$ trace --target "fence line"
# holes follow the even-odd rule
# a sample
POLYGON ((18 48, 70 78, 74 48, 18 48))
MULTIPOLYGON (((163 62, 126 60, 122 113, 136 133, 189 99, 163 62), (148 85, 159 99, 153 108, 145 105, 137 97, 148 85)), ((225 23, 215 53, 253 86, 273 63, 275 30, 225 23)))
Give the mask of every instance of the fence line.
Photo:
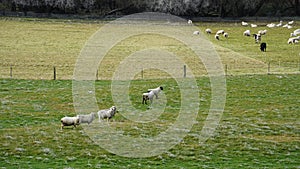
MULTIPOLYGON (((69 80, 73 79, 73 75, 74 67, 70 66, 64 66, 26 65, 0 65, 0 78, 25 79, 36 79, 59 80, 69 80)), ((225 75, 240 75, 263 74, 300 74, 300 63, 292 62, 269 62, 266 66, 262 66, 250 65, 246 66, 235 64, 227 64, 223 65, 225 75)), ((143 79, 166 78, 172 78, 168 73, 157 70, 155 71, 153 70, 141 69, 140 74, 135 76, 135 79, 143 79)), ((176 68, 178 72, 182 72, 182 77, 189 77, 190 73, 194 73, 193 76, 198 77, 205 76, 207 75, 206 70, 200 71, 196 71, 191 68, 193 72, 187 72, 187 65, 182 65, 182 67, 176 68)), ((106 74, 111 74, 114 72, 101 72, 104 70, 98 69, 96 73, 95 80, 108 80, 111 78, 106 74)))

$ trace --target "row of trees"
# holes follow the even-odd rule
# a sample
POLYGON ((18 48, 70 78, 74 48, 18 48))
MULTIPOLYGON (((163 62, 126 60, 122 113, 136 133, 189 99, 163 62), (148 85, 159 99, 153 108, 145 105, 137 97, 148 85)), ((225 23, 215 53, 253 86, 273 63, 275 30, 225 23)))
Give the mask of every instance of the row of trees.
POLYGON ((139 12, 149 11, 164 12, 177 15, 200 16, 210 16, 231 17, 254 16, 300 16, 300 0, 0 0, 0 11, 17 11, 26 13, 27 11, 31 11, 41 13, 61 13, 82 14, 91 13, 101 15, 119 14, 121 15, 139 12))

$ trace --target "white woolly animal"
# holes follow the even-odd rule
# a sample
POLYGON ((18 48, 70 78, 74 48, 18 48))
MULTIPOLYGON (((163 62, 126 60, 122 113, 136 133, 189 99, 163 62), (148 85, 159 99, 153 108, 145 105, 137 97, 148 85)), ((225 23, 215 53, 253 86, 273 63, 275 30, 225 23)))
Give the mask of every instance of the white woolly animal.
POLYGON ((275 26, 280 27, 283 25, 283 21, 279 21, 281 22, 275 26))
POLYGON ((265 35, 267 32, 267 30, 260 30, 259 29, 258 34, 263 35, 265 35))
POLYGON ((162 88, 164 87, 160 86, 154 89, 148 89, 148 92, 154 91, 153 92, 156 97, 157 100, 158 98, 158 94, 164 89, 162 88))
POLYGON ((215 38, 216 40, 220 40, 218 33, 217 35, 216 33, 215 38))
POLYGON ((198 31, 194 31, 193 34, 195 35, 199 35, 201 33, 198 31))
POLYGON ((142 97, 143 99, 142 104, 147 104, 147 100, 150 100, 150 104, 152 104, 154 96, 155 95, 153 91, 151 91, 147 93, 143 93, 142 97))
POLYGON ((91 113, 87 115, 77 115, 79 119, 79 123, 81 124, 82 123, 88 123, 88 124, 92 123, 92 122, 95 118, 95 113, 91 112, 93 113, 91 113))
POLYGON ((224 34, 226 32, 223 30, 218 30, 216 33, 216 35, 224 34))
POLYGON ((273 28, 277 25, 273 23, 269 24, 267 24, 267 27, 272 28, 273 28))
POLYGON ((288 24, 290 25, 294 24, 294 21, 289 21, 288 24))
POLYGON ((74 126, 75 129, 77 124, 78 125, 80 124, 79 121, 79 117, 77 116, 75 117, 63 117, 61 120, 61 128, 62 130, 64 126, 74 126))
POLYGON ((298 36, 296 35, 300 34, 300 29, 298 29, 296 30, 290 34, 291 37, 298 36))
POLYGON ((107 119, 107 123, 109 119, 110 119, 115 115, 116 111, 116 108, 117 107, 113 106, 109 109, 104 109, 97 112, 99 120, 100 123, 102 119, 107 119))
POLYGON ((256 43, 259 43, 261 40, 261 35, 259 34, 253 34, 253 36, 255 40, 256 43))
POLYGON ((286 28, 290 25, 286 24, 281 27, 286 28))
POLYGON ((229 34, 226 32, 222 35, 226 38, 228 38, 229 34))
POLYGON ((188 20, 188 24, 191 25, 192 25, 193 21, 192 23, 192 20, 188 20))
POLYGON ((288 39, 288 44, 295 44, 299 42, 300 38, 300 36, 296 37, 293 37, 288 39))
POLYGON ((251 24, 252 29, 253 28, 256 28, 258 26, 255 24, 251 24))
POLYGON ((243 35, 246 36, 251 36, 251 34, 250 30, 247 30, 243 32, 243 35))
POLYGON ((241 22, 242 26, 248 26, 248 23, 243 21, 242 20, 242 24, 241 22))
POLYGON ((204 31, 208 34, 211 34, 212 32, 212 30, 208 28, 204 31))

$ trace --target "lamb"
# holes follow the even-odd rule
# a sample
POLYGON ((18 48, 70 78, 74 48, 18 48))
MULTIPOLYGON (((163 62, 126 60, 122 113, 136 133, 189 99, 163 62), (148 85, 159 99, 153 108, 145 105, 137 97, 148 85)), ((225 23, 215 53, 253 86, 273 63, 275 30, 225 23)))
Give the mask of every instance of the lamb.
POLYGON ((256 43, 259 43, 261 40, 261 35, 259 34, 253 34, 253 36, 255 40, 256 43))
POLYGON ((198 31, 194 31, 193 34, 195 35, 199 35, 201 33, 198 31))
POLYGON ((164 89, 162 88, 164 87, 160 86, 154 89, 148 89, 148 92, 154 91, 153 92, 156 97, 157 100, 158 98, 158 94, 164 89))
POLYGON ((215 39, 220 40, 219 37, 220 36, 216 34, 215 37, 215 39))
POLYGON ((228 38, 229 34, 226 32, 222 35, 226 38, 228 38))
POLYGON ((248 23, 243 21, 242 22, 242 26, 248 26, 248 23))
POLYGON ((97 112, 99 120, 100 123, 101 121, 101 119, 107 119, 107 121, 113 117, 114 117, 114 116, 116 112, 116 108, 117 107, 113 106, 112 107, 108 109, 104 109, 97 112))
POLYGON ((259 29, 258 34, 263 35, 265 35, 267 32, 267 30, 260 30, 259 29))
POLYGON ((246 36, 251 36, 250 30, 247 30, 243 32, 243 35, 246 36))
POLYGON ((224 34, 226 32, 223 30, 218 30, 216 34, 217 35, 224 34))
POLYGON ((288 39, 288 44, 295 44, 299 42, 300 38, 300 36, 296 37, 293 37, 288 39))
POLYGON ((256 28, 258 26, 255 24, 251 24, 252 29, 253 28, 256 28))
POLYGON ((61 128, 62 130, 64 126, 71 126, 73 125, 75 129, 77 124, 78 125, 80 124, 79 119, 79 117, 77 116, 75 117, 63 117, 61 120, 61 128))
POLYGON ((79 117, 79 121, 80 125, 82 123, 88 123, 88 126, 91 122, 92 124, 92 120, 93 121, 95 117, 95 113, 91 112, 93 113, 91 113, 87 115, 77 115, 78 119, 79 117))
POLYGON ((204 31, 208 34, 211 34, 212 32, 212 30, 208 28, 204 31))
POLYGON ((265 42, 264 42, 260 44, 260 49, 262 52, 266 52, 266 50, 267 46, 265 42))
POLYGON ((143 93, 142 97, 143 95, 143 99, 142 104, 147 104, 147 100, 150 100, 150 104, 152 104, 155 93, 154 95, 154 91, 151 91, 147 93, 143 93))

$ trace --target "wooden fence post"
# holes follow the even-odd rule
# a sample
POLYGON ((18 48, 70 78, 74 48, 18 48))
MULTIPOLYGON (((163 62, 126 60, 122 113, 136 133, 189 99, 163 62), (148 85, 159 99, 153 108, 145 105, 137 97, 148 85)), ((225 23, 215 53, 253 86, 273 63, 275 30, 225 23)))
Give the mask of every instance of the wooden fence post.
POLYGON ((53 70, 54 75, 53 73, 54 77, 53 75, 53 80, 56 80, 56 67, 54 65, 53 70))
POLYGON ((183 74, 184 72, 183 77, 186 78, 186 66, 185 64, 183 70, 184 70, 183 74))
POLYGON ((14 77, 13 76, 13 69, 11 64, 10 66, 10 78, 14 77))

